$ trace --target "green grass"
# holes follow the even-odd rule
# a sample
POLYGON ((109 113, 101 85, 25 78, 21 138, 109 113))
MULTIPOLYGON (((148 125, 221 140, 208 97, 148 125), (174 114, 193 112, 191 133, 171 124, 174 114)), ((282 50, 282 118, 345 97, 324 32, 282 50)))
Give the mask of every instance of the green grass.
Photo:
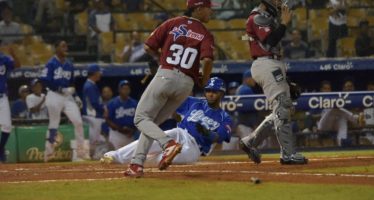
POLYGON ((355 174, 359 173, 364 174, 374 174, 374 165, 371 165, 367 166, 362 166, 344 167, 338 167, 328 168, 316 169, 312 169, 304 170, 304 172, 323 173, 334 173, 355 174))
POLYGON ((159 200, 172 199, 177 200, 181 199, 192 200, 198 199, 209 200, 232 199, 253 199, 258 200, 281 199, 291 200, 292 199, 302 200, 325 199, 337 199, 342 200, 359 199, 363 200, 370 199, 374 196, 374 188, 369 186, 353 185, 292 184, 280 183, 266 183, 255 185, 251 183, 237 182, 217 182, 195 181, 173 180, 140 179, 138 180, 129 180, 99 181, 91 182, 87 181, 71 182, 37 183, 7 184, 0 184, 0 199, 9 200, 66 200, 77 199, 82 200, 86 200, 135 199, 139 200, 146 199, 159 200))
MULTIPOLYGON (((340 157, 344 157, 365 156, 374 156, 374 150, 356 150, 354 151, 336 151, 316 152, 306 152, 302 154, 306 156, 306 157, 311 158, 319 158, 340 157)), ((249 159, 248 158, 244 153, 240 155, 237 155, 211 156, 205 157, 201 160, 204 161, 214 161, 218 160, 227 161, 233 160, 238 161, 246 161, 249 159)), ((264 154, 263 153, 262 158, 269 159, 279 158, 279 154, 264 154)))

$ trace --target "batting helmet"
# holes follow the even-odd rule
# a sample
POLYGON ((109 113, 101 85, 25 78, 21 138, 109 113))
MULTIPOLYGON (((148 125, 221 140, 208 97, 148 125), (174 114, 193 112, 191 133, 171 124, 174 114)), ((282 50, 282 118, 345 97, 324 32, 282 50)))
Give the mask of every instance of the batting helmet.
POLYGON ((207 90, 217 91, 221 91, 225 93, 226 91, 226 86, 225 82, 221 79, 217 77, 213 77, 211 78, 210 78, 207 84, 204 89, 207 90))

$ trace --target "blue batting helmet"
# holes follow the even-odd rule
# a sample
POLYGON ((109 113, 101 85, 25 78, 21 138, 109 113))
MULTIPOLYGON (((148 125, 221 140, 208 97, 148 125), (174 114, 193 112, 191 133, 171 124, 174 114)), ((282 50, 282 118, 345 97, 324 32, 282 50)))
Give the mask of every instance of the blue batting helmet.
POLYGON ((214 77, 210 78, 207 84, 204 89, 206 90, 221 91, 225 93, 226 91, 226 86, 225 82, 221 79, 217 77, 214 77))

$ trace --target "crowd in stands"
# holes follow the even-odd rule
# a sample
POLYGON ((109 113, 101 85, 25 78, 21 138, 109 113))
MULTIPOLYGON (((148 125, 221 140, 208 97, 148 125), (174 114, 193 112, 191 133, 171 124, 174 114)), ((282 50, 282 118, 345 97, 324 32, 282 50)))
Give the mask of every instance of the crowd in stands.
MULTIPOLYGON (((129 63, 140 62, 146 62, 150 60, 143 48, 143 42, 152 30, 170 17, 183 13, 186 1, 178 0, 162 0, 158 1, 142 0, 0 0, 0 38, 1 46, 14 45, 23 65, 28 66, 44 65, 52 55, 53 47, 48 44, 49 37, 55 35, 75 38, 82 35, 86 44, 84 51, 88 54, 99 55, 91 61, 100 60, 109 55, 109 62, 129 63)), ((288 30, 288 36, 282 41, 284 58, 294 60, 301 59, 327 57, 366 57, 374 55, 374 37, 372 28, 374 24, 374 0, 300 0, 293 3, 295 16, 292 23, 292 29, 288 30)), ((251 0, 217 0, 221 6, 217 9, 215 17, 207 26, 213 32, 217 46, 216 57, 220 60, 228 59, 241 60, 250 60, 248 44, 240 38, 245 32, 246 17, 258 2, 251 0)), ((299 132, 334 132, 336 145, 347 146, 352 144, 347 135, 351 127, 362 128, 366 125, 374 125, 373 121, 366 121, 365 125, 361 116, 368 115, 373 116, 373 110, 356 110, 331 109, 302 113, 302 123, 295 121, 295 129, 299 132)), ((46 119, 43 89, 41 84, 37 81, 33 81, 29 86, 24 85, 19 88, 19 99, 12 103, 12 117, 19 119, 46 119)), ((239 113, 230 113, 234 118, 236 125, 235 133, 239 138, 251 133, 256 127, 264 115, 252 113, 239 113)), ((228 84, 228 94, 233 95, 244 95, 261 93, 252 78, 250 72, 246 70, 243 74, 242 79, 228 84)), ((111 102, 115 88, 104 86, 102 90, 102 98, 105 103, 111 102)), ((342 87, 336 90, 354 91, 355 80, 347 80, 342 87)), ((329 80, 322 82, 320 92, 334 91, 329 80)), ((151 73, 142 80, 141 84, 146 85, 153 78, 151 73)), ((370 81, 367 85, 368 90, 374 91, 374 83, 370 81)), ((73 39, 68 46, 73 46, 77 41, 73 39)), ((368 137, 373 144, 372 134, 368 133, 368 137)), ((109 133, 108 128, 103 128, 103 132, 109 133)))

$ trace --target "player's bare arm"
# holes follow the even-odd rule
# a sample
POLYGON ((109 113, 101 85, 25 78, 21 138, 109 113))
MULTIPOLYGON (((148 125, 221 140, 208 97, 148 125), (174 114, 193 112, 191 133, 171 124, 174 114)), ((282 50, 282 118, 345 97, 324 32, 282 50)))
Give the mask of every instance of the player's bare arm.
POLYGON ((147 45, 144 45, 144 50, 156 60, 158 60, 160 56, 160 52, 157 50, 152 49, 152 48, 147 45))

